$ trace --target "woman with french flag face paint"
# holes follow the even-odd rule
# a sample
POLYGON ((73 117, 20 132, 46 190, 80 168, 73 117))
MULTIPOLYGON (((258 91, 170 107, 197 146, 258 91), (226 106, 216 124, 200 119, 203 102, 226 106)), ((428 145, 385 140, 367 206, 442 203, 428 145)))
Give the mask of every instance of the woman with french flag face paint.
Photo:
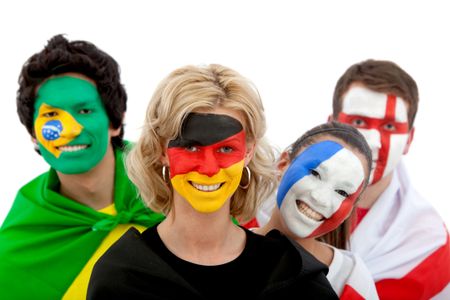
POLYGON ((290 146, 288 150, 283 152, 278 163, 278 169, 282 172, 276 195, 276 205, 273 210, 269 222, 262 227, 254 229, 257 233, 265 234, 275 227, 286 234, 311 253, 320 261, 329 267, 327 278, 340 299, 378 299, 374 282, 370 273, 362 261, 350 252, 323 242, 327 234, 335 233, 336 241, 341 238, 344 245, 348 240, 347 232, 336 228, 344 223, 351 213, 368 182, 371 164, 371 151, 363 135, 356 129, 346 124, 335 122, 330 122, 315 127, 308 131, 290 146))
POLYGON ((391 173, 396 167, 402 156, 406 152, 411 141, 412 137, 408 123, 408 112, 406 103, 403 99, 392 94, 376 92, 359 85, 353 85, 343 97, 342 104, 342 110, 338 116, 338 121, 344 123, 351 125, 358 129, 364 135, 372 150, 373 162, 373 166, 370 180, 370 184, 374 184, 391 173))
POLYGON ((364 184, 364 170, 362 162, 354 153, 335 141, 325 140, 309 146, 292 161, 281 179, 277 195, 277 203, 287 227, 296 235, 301 238, 318 237, 334 229, 348 217, 364 184))
POLYGON ((219 114, 210 114, 192 113, 187 116, 183 124, 181 133, 179 137, 169 142, 167 151, 170 167, 170 176, 173 187, 196 211, 207 213, 217 211, 228 200, 238 187, 244 167, 244 159, 246 152, 246 144, 245 133, 240 122, 231 116, 219 114))

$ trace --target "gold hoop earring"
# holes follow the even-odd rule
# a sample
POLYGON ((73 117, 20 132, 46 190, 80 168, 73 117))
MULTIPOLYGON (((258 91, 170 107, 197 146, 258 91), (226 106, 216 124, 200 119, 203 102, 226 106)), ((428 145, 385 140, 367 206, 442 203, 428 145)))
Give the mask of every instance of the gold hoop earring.
POLYGON ((170 181, 170 171, 166 165, 163 165, 162 170, 162 175, 163 181, 165 181, 167 183, 171 182, 170 181), (167 178, 167 175, 169 175, 169 178, 167 178))
POLYGON ((240 188, 246 190, 244 189, 248 189, 249 186, 251 181, 251 172, 249 168, 247 167, 249 166, 245 166, 244 169, 246 170, 247 174, 247 183, 244 185, 239 184, 239 186, 240 188))

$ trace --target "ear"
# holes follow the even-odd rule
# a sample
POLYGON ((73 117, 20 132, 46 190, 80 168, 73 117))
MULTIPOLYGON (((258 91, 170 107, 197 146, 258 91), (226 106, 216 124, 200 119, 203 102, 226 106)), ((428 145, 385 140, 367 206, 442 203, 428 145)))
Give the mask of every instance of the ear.
POLYGON ((113 126, 110 126, 110 133, 111 137, 114 137, 119 136, 123 125, 122 125, 117 128, 115 129, 111 127, 113 126))
POLYGON ((277 168, 280 172, 280 174, 284 172, 284 171, 290 163, 290 159, 289 154, 287 151, 284 151, 280 156, 280 157, 277 164, 277 168))
POLYGON ((167 154, 167 148, 165 147, 163 147, 163 150, 161 155, 159 159, 162 164, 162 165, 169 166, 170 164, 169 165, 169 160, 167 154))
POLYGON ((255 142, 248 142, 246 146, 246 153, 244 157, 244 165, 247 166, 250 162, 254 155, 256 144, 255 142))
POLYGON ((331 114, 330 114, 327 119, 327 121, 328 123, 334 121, 333 115, 331 114))
POLYGON ((121 125, 117 128, 115 129, 113 128, 111 122, 110 125, 110 131, 111 137, 114 137, 119 136, 122 129, 125 124, 124 123, 125 117, 125 113, 123 113, 122 116, 122 120, 121 125))
POLYGON ((404 155, 406 155, 409 151, 410 146, 414 137, 415 127, 413 127, 409 132, 407 142, 404 149, 403 154, 404 155))

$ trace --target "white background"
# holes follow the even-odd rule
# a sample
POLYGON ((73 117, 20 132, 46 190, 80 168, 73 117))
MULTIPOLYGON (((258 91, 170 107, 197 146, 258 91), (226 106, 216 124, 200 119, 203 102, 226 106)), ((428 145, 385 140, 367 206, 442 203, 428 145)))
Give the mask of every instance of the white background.
POLYGON ((69 40, 80 39, 91 41, 114 57, 121 64, 122 78, 129 96, 126 124, 126 138, 133 141, 138 138, 146 106, 157 83, 172 70, 187 64, 219 63, 231 67, 253 81, 258 88, 266 108, 269 140, 281 150, 309 128, 325 121, 330 113, 333 89, 337 79, 351 64, 369 58, 393 60, 414 77, 418 84, 421 98, 416 123, 416 134, 409 154, 404 157, 416 189, 435 206, 446 222, 450 224, 450 199, 447 187, 449 167, 450 49, 450 20, 445 1, 298 1, 247 1, 243 0, 203 1, 113 1, 23 1, 0 1, 0 39, 1 134, 0 160, 1 172, 0 223, 4 218, 19 187, 47 169, 47 164, 34 152, 26 129, 20 124, 16 111, 15 100, 19 72, 26 59, 43 48, 49 38, 63 32, 69 40))

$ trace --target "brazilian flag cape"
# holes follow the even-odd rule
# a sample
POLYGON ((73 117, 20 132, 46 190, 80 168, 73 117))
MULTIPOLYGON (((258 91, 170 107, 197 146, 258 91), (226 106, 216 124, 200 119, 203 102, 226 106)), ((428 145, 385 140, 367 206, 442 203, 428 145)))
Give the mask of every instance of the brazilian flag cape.
POLYGON ((123 151, 116 149, 115 154, 116 159, 115 176, 114 198, 117 215, 113 216, 99 212, 91 208, 64 197, 56 192, 59 187, 59 182, 56 172, 52 169, 36 178, 21 188, 18 193, 11 209, 0 229, 0 299, 61 299, 68 288, 105 237, 119 224, 133 223, 149 227, 159 223, 164 217, 160 214, 155 213, 145 207, 134 186, 126 175, 123 158, 123 151))

